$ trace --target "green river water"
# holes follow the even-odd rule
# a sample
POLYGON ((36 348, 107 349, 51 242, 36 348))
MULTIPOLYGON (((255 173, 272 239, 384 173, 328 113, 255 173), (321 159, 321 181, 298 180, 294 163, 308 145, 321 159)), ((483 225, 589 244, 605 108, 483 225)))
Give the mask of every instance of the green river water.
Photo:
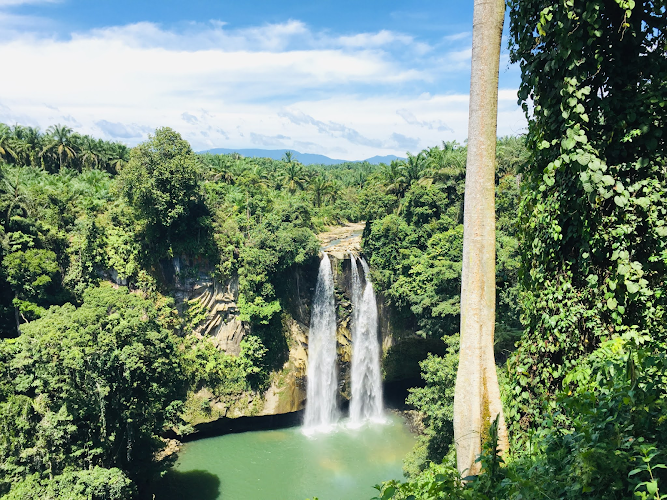
POLYGON ((304 435, 300 428, 240 433, 205 439, 186 444, 181 450, 175 469, 165 477, 155 500, 302 500, 316 496, 321 500, 368 500, 378 492, 372 486, 384 480, 402 478, 402 460, 416 442, 399 417, 389 416, 386 424, 372 423, 357 429, 348 429, 341 423, 334 432, 309 436, 304 435))

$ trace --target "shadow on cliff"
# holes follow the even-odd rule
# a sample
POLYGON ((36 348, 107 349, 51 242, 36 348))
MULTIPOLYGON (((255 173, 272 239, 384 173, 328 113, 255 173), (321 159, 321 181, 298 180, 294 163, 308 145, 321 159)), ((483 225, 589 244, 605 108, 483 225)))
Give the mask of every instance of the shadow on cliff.
POLYGON ((201 470, 195 470, 183 472, 171 469, 165 475, 156 485, 153 498, 156 500, 215 500, 221 497, 220 485, 221 485, 220 479, 215 475, 207 471, 201 470))

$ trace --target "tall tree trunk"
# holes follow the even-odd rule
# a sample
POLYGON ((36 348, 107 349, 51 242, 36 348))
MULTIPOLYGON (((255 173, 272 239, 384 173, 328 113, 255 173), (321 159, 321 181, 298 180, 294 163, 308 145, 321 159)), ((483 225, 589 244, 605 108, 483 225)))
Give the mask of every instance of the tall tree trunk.
POLYGON ((454 428, 458 469, 463 475, 478 474, 480 465, 474 461, 481 451, 481 444, 493 420, 499 415, 499 444, 502 451, 508 447, 507 434, 503 416, 493 350, 495 318, 495 170, 499 59, 505 7, 504 0, 474 0, 472 63, 464 211, 464 231, 461 296, 460 356, 455 389, 454 410, 454 428))

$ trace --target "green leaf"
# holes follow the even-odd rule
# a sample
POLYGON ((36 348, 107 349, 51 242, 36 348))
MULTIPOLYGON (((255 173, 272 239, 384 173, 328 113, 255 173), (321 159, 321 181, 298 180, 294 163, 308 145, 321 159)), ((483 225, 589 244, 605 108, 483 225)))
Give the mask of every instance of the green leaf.
POLYGON ((569 137, 565 139, 561 143, 564 150, 570 150, 574 148, 576 144, 576 140, 571 137, 569 137))
POLYGON ((615 298, 613 297, 609 297, 611 298, 607 299, 607 305, 608 309, 612 310, 616 308, 617 306, 617 302, 615 298))
POLYGON ((643 197, 635 199, 635 203, 644 209, 646 209, 650 203, 650 199, 647 197, 643 197))
POLYGON ((590 163, 592 159, 592 155, 588 153, 584 153, 577 156, 577 160, 581 165, 586 166, 590 163))
POLYGON ((604 175, 601 177, 601 181, 607 186, 611 186, 615 184, 615 179, 610 175, 604 175))
POLYGON ((633 294, 638 292, 640 288, 638 284, 631 281, 625 281, 625 284, 627 289, 629 293, 633 294))
POLYGON ((397 489, 393 486, 389 486, 384 492, 381 498, 381 500, 387 500, 391 499, 394 495, 397 489))

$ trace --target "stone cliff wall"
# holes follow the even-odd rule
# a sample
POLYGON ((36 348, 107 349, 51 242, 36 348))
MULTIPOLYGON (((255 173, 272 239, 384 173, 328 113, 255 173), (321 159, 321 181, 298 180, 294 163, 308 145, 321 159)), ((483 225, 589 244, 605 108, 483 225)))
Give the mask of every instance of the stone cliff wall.
MULTIPOLYGON (((314 259, 294 270, 290 277, 276 288, 283 306, 282 319, 282 332, 289 348, 288 358, 281 370, 272 375, 271 383, 263 398, 260 415, 273 415, 301 410, 305 407, 308 340, 312 297, 315 289, 319 259, 314 259)), ((239 355, 241 339, 250 332, 250 326, 240 321, 238 313, 238 280, 233 279, 226 283, 217 282, 210 277, 205 267, 190 266, 184 259, 174 259, 172 281, 177 307, 182 314, 193 316, 192 333, 203 338, 209 338, 218 348, 233 355, 239 355)), ((377 293, 379 324, 383 354, 383 377, 388 382, 419 377, 418 361, 425 357, 428 351, 439 351, 438 346, 415 335, 416 327, 405 322, 387 302, 382 293, 377 293)), ((352 353, 351 324, 351 263, 348 252, 329 253, 333 268, 337 321, 337 346, 341 403, 350 398, 350 364, 352 353)))

